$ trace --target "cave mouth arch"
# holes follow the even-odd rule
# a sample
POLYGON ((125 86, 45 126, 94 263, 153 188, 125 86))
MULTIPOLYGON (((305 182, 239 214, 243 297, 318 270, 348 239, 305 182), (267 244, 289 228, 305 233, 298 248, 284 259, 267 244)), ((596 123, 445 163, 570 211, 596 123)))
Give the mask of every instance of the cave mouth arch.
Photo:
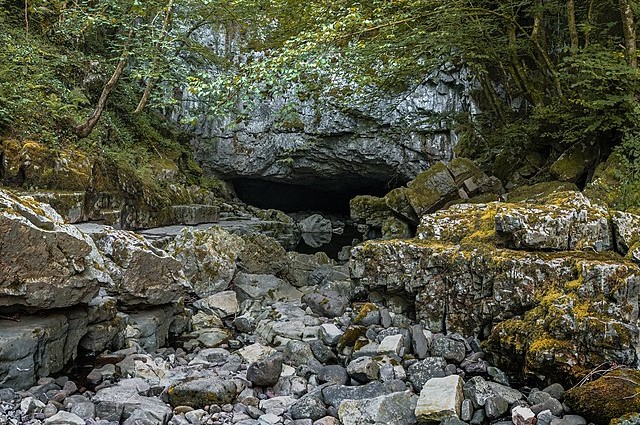
POLYGON ((301 211, 313 211, 324 212, 342 215, 349 215, 349 200, 358 195, 366 195, 383 196, 392 189, 403 184, 392 179, 362 178, 356 179, 336 180, 318 183, 308 183, 302 184, 290 183, 254 178, 236 178, 231 181, 238 197, 241 201, 259 208, 280 210, 286 213, 301 211))

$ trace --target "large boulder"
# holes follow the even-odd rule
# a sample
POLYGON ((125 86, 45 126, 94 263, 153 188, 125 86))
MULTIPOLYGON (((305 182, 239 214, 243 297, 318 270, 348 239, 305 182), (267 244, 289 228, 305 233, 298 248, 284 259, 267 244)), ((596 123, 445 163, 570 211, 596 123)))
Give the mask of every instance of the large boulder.
POLYGON ((184 405, 196 408, 203 408, 212 404, 221 405, 232 403, 238 394, 238 390, 235 382, 231 380, 213 377, 208 377, 182 381, 173 385, 168 388, 169 403, 174 407, 184 405))
POLYGON ((415 410, 415 415, 420 423, 440 422, 450 418, 459 418, 461 411, 461 405, 463 398, 463 382, 461 377, 457 375, 451 375, 447 377, 437 378, 433 378, 426 382, 420 393, 415 410))
POLYGON ((338 412, 340 420, 343 425, 357 425, 365 423, 382 424, 409 425, 417 423, 414 411, 416 407, 417 396, 408 391, 405 392, 398 392, 369 399, 357 400, 344 400, 340 405, 338 412))
POLYGON ((105 420, 120 423, 127 419, 137 410, 143 410, 149 413, 156 424, 166 424, 172 415, 172 409, 156 397, 150 397, 145 394, 140 394, 137 387, 139 378, 133 379, 122 381, 117 385, 102 389, 95 394, 91 401, 96 405, 96 415, 105 420))
POLYGON ((104 266, 92 240, 72 226, 63 223, 63 219, 47 205, 27 199, 22 199, 7 191, 0 190, 0 307, 18 305, 40 309, 59 308, 88 303, 97 293, 101 284, 110 284, 110 277, 103 272, 104 266))
POLYGON ((628 369, 618 369, 610 372, 594 381, 571 389, 565 395, 565 403, 577 413, 583 416, 591 422, 598 424, 608 424, 611 420, 627 414, 640 411, 640 371, 628 369))
POLYGON ((242 235, 243 247, 238 255, 239 269, 245 273, 278 275, 287 269, 288 265, 287 253, 279 242, 273 238, 257 232, 242 235))
POLYGON ((421 173, 413 180, 408 184, 408 188, 405 194, 410 204, 419 216, 434 211, 443 206, 448 202, 458 198, 458 188, 452 174, 444 163, 436 163, 429 169, 421 173))
POLYGON ((203 230, 188 228, 183 229, 167 247, 166 251, 174 257, 182 266, 185 276, 191 283, 193 290, 199 298, 203 298, 226 289, 231 281, 236 271, 236 261, 245 244, 241 238, 215 226, 203 230))
POLYGON ((592 249, 599 252, 613 249, 613 239, 608 210, 600 206, 592 206, 589 200, 578 192, 566 192, 566 198, 561 195, 553 199, 553 203, 548 203, 539 205, 521 204, 512 204, 498 205, 498 210, 495 216, 495 222, 496 230, 500 236, 508 240, 509 244, 516 248, 545 250, 549 249, 558 250, 592 249))
POLYGON ((572 146, 563 153, 551 166, 549 171, 554 178, 560 181, 564 181, 576 183, 589 172, 593 165, 597 160, 600 153, 600 149, 598 145, 594 143, 577 143, 572 146))
POLYGON ((72 149, 49 149, 44 145, 34 141, 20 141, 12 139, 4 139, 0 145, 0 153, 4 160, 0 164, 0 174, 4 184, 35 189, 78 190, 85 190, 89 185, 94 160, 81 151, 72 149))
POLYGON ((184 276, 182 264, 164 251, 156 248, 144 238, 130 231, 118 230, 106 226, 95 229, 89 234, 104 257, 106 267, 114 282, 113 287, 108 287, 108 292, 117 297, 120 302, 125 305, 161 305, 177 301, 184 296, 190 286, 184 276))

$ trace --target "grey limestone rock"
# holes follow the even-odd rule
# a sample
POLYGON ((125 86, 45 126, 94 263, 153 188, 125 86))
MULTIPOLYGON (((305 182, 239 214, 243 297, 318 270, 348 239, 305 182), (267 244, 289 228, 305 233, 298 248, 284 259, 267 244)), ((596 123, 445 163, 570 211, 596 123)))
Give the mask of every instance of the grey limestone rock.
POLYGON ((255 385, 263 387, 272 386, 276 384, 282 372, 283 363, 281 355, 269 356, 263 360, 256 361, 250 364, 247 370, 247 379, 255 385))
POLYGON ((385 424, 408 425, 416 423, 415 410, 418 397, 410 392, 397 392, 386 395, 379 396, 371 399, 351 400, 346 400, 341 403, 338 412, 339 419, 343 425, 355 425, 364 423, 381 425, 385 424))

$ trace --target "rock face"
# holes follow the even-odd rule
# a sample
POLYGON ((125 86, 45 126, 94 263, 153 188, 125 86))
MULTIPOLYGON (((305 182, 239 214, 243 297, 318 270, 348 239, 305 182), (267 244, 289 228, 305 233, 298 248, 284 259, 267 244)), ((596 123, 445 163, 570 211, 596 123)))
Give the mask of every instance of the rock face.
POLYGON ((20 305, 39 309, 60 308, 88 302, 96 295, 101 284, 109 284, 109 277, 101 271, 101 259, 91 239, 72 226, 64 224, 61 218, 48 205, 21 199, 8 192, 0 190, 0 281, 0 306, 20 305))
MULTIPOLYGON (((195 126, 196 137, 193 143, 196 158, 205 172, 228 179, 248 177, 335 189, 339 186, 357 188, 364 179, 384 183, 392 176, 407 181, 439 159, 450 160, 456 139, 450 128, 429 119, 434 114, 473 107, 467 92, 466 76, 456 71, 443 70, 433 74, 427 81, 406 93, 380 100, 374 108, 361 109, 354 104, 350 113, 326 106, 320 110, 312 98, 301 101, 293 93, 258 104, 247 106, 243 112, 245 117, 239 125, 226 125, 238 121, 236 116, 220 118, 214 122, 203 120, 195 126)), ((203 116, 192 111, 193 116, 203 116)), ((197 106, 199 102, 189 103, 197 106)))
POLYGON ((79 341, 86 331, 87 320, 85 311, 78 310, 72 313, 64 314, 52 314, 46 317, 30 316, 23 317, 20 322, 5 320, 0 320, 1 331, 0 336, 0 387, 9 387, 19 389, 28 388, 34 384, 37 378, 48 375, 61 369, 76 354, 79 341))
POLYGON ((352 275, 368 289, 406 295, 415 299, 416 316, 429 330, 455 332, 470 335, 489 336, 485 346, 502 368, 519 377, 530 373, 555 378, 578 376, 604 361, 632 365, 638 360, 634 347, 639 342, 637 302, 640 291, 640 270, 634 262, 613 251, 613 227, 608 209, 593 205, 580 193, 564 192, 526 203, 461 204, 424 216, 418 229, 418 237, 412 240, 367 242, 353 249, 352 275))

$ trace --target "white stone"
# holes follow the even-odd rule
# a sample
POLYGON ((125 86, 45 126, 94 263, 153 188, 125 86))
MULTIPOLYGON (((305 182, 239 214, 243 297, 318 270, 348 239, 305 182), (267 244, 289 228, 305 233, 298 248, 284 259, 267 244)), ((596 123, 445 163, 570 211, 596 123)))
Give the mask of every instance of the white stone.
POLYGON ((244 347, 237 352, 240 356, 244 358, 248 363, 253 363, 263 359, 275 353, 277 351, 270 347, 262 345, 258 343, 254 343, 254 344, 244 347))
POLYGON ((378 354, 392 354, 399 355, 401 350, 404 345, 404 337, 400 334, 396 334, 384 338, 378 347, 378 354))
POLYGON ((281 377, 285 377, 294 376, 296 375, 296 369, 288 365, 284 364, 283 363, 283 368, 282 370, 281 377))
POLYGON ((329 323, 325 323, 320 326, 320 335, 322 339, 326 344, 331 345, 336 345, 343 333, 338 327, 333 324, 329 323))
POLYGON ((75 414, 68 412, 64 411, 60 411, 54 415, 44 420, 44 425, 85 425, 85 421, 81 418, 75 414))
POLYGON ((214 313, 223 318, 237 314, 240 310, 236 294, 234 291, 223 291, 209 296, 200 301, 200 306, 204 311, 210 310, 210 313, 214 313))
POLYGON ((21 401, 20 405, 20 409, 23 415, 28 415, 37 412, 41 412, 45 408, 45 404, 39 400, 32 397, 27 397, 21 401))
POLYGON ((459 375, 452 375, 442 378, 433 378, 427 381, 420 393, 415 412, 418 421, 431 422, 439 422, 448 418, 453 417, 459 418, 460 414, 461 405, 463 398, 463 382, 459 375))
POLYGON ((512 411, 512 422, 516 425, 533 425, 536 421, 536 417, 532 410, 528 407, 520 406, 515 406, 512 411))
POLYGON ((288 411, 290 407, 297 400, 293 397, 289 396, 279 396, 277 397, 273 397, 269 399, 261 400, 259 404, 259 408, 269 414, 277 415, 281 415, 287 411, 288 411))
POLYGON ((281 417, 274 414, 268 413, 263 415, 262 415, 258 418, 258 422, 262 425, 274 425, 282 422, 282 418, 281 417))

